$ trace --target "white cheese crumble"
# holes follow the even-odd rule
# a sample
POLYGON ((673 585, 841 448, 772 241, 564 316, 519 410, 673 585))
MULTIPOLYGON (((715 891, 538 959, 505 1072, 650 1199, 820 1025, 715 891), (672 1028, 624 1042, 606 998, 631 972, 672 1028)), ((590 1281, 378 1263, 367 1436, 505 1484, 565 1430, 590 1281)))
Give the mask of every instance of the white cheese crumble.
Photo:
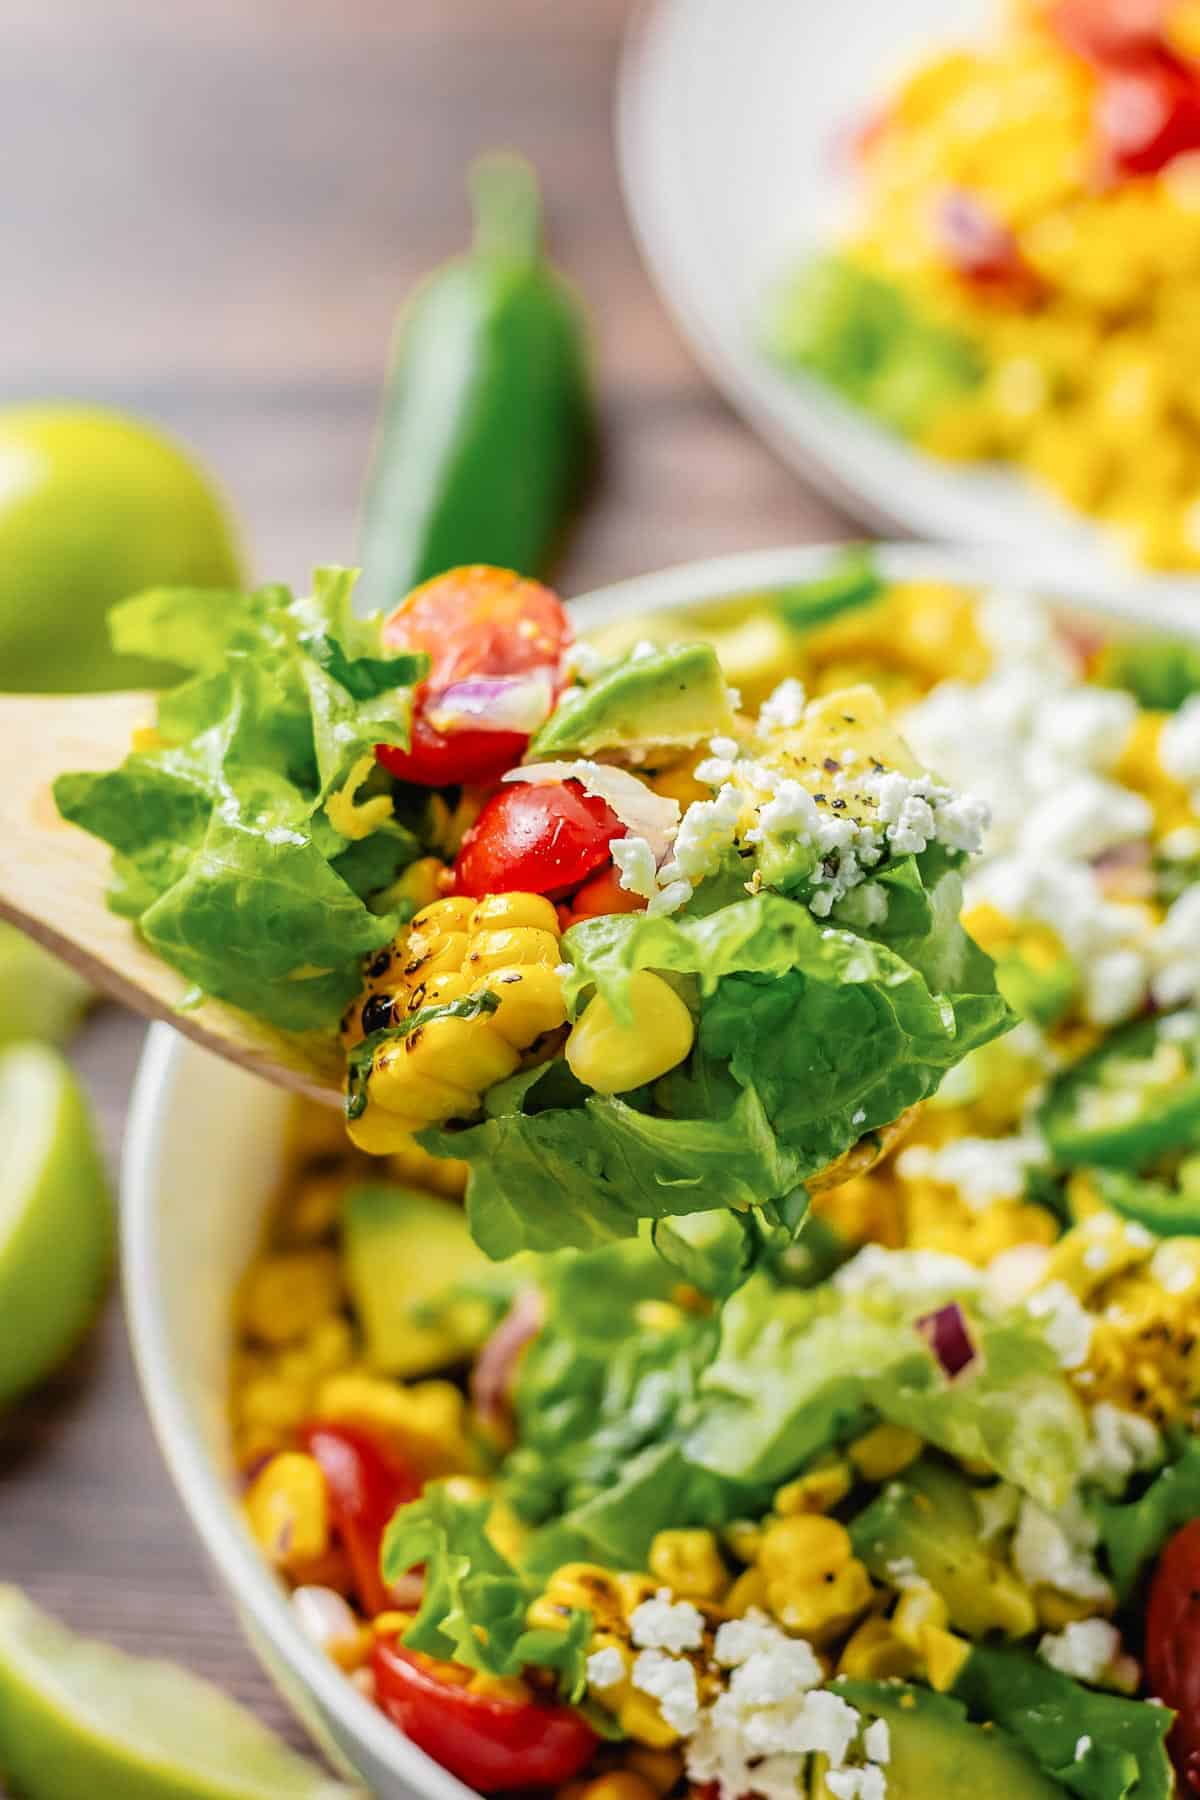
POLYGON ((880 1718, 873 1722, 863 1733, 863 1749, 870 1762, 885 1764, 890 1760, 890 1731, 886 1720, 880 1718))
POLYGON ((876 1767, 831 1771, 824 1777, 826 1789, 836 1800, 885 1800, 887 1789, 885 1777, 882 1770, 876 1767))
POLYGON ((703 1642, 704 1620, 698 1609, 688 1601, 673 1601, 670 1588, 661 1588, 654 1597, 639 1604, 630 1616, 631 1635, 634 1646, 644 1649, 658 1649, 676 1652, 699 1648, 703 1642))
POLYGON ((1093 1618, 1069 1622, 1059 1633, 1046 1633, 1039 1642, 1036 1653, 1048 1664, 1060 1672, 1091 1685, 1111 1685, 1115 1676, 1117 1685, 1122 1685, 1125 1672, 1121 1636, 1116 1627, 1106 1619, 1093 1618))
POLYGON ((589 1654, 586 1661, 586 1676, 589 1687, 601 1693, 620 1685, 625 1680, 625 1664, 619 1650, 611 1645, 589 1654))
POLYGON ((1200 694, 1192 694, 1184 703, 1164 724, 1159 742, 1159 756, 1165 770, 1182 784, 1196 791, 1200 791, 1200 694))
POLYGON ((1045 1584, 1078 1599, 1105 1604, 1113 1597, 1111 1587, 1096 1566, 1093 1553, 1099 1534, 1076 1497, 1055 1515, 1025 1495, 1021 1502, 1017 1526, 1012 1545, 1013 1564, 1018 1574, 1031 1587, 1045 1584))
POLYGON ((879 1244, 868 1244, 833 1275, 833 1286, 842 1293, 852 1295, 882 1289, 906 1301, 933 1302, 943 1297, 977 1292, 983 1279, 981 1270, 965 1260, 949 1254, 927 1250, 889 1250, 879 1244))
POLYGON ((791 729, 801 724, 806 704, 806 694, 802 682, 794 677, 787 677, 777 686, 761 707, 758 721, 760 730, 791 729))
POLYGON ((1040 1138, 1031 1134, 995 1139, 964 1137, 938 1147, 915 1145, 901 1152, 896 1161, 897 1173, 906 1180, 924 1179, 952 1188, 972 1211, 983 1211, 998 1200, 1019 1199, 1024 1193, 1029 1169, 1046 1160, 1046 1150, 1040 1138))
POLYGON ((1063 1282, 1056 1281, 1034 1291, 1024 1302, 1026 1311, 1040 1324, 1043 1336, 1064 1369, 1080 1368, 1087 1360, 1095 1321, 1074 1291, 1063 1282))
POLYGON ((610 847, 614 863, 619 872, 619 885, 624 889, 648 900, 652 899, 658 891, 657 866, 649 841, 641 837, 629 836, 613 840, 610 847))
POLYGON ((635 1658, 631 1675, 632 1685, 657 1701, 662 1718, 673 1730, 686 1737, 695 1730, 699 1719, 699 1693, 695 1670, 689 1662, 670 1655, 659 1649, 644 1649, 635 1658))
POLYGON ((1083 1472, 1112 1494, 1121 1494, 1131 1474, 1157 1467, 1164 1459, 1164 1448, 1161 1434, 1152 1421, 1101 1400, 1091 1410, 1092 1437, 1083 1472))
POLYGON ((1074 1752, 1074 1762, 1082 1762, 1092 1747, 1092 1739, 1090 1735, 1084 1733, 1076 1741, 1074 1752))

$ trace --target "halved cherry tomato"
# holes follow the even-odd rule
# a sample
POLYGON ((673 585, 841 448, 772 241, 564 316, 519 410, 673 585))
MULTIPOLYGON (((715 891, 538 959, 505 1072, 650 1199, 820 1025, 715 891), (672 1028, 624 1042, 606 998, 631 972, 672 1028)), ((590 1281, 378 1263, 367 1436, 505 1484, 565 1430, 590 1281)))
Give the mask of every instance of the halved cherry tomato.
POLYGON ((620 873, 611 861, 608 866, 588 879, 560 909, 560 921, 563 931, 581 919, 642 911, 647 905, 647 899, 620 886, 620 873))
POLYGON ((1119 60, 1161 44, 1165 22, 1173 0, 1060 0, 1047 11, 1046 19, 1050 29, 1065 47, 1088 60, 1100 63, 1119 60))
POLYGON ((391 1602, 379 1568, 383 1535, 397 1507, 420 1496, 423 1480, 393 1452, 361 1428, 345 1423, 315 1421, 300 1431, 300 1444, 315 1459, 325 1476, 332 1522, 350 1560, 358 1598, 369 1616, 385 1610, 391 1602))
POLYGON ((506 785, 489 799, 465 836, 455 864, 455 893, 476 897, 510 891, 533 892, 557 899, 572 891, 609 860, 611 841, 626 835, 626 827, 602 798, 586 793, 578 780, 540 783, 522 782, 506 785))
POLYGON ((1200 1792, 1200 1519, 1189 1522, 1170 1538, 1161 1554, 1151 1586, 1147 1614, 1145 1645, 1146 1678, 1152 1694, 1177 1712, 1168 1744, 1181 1781, 1194 1792, 1200 1792))
POLYGON ((574 634, 564 608, 551 590, 512 572, 480 565, 454 569, 416 588, 390 615, 383 626, 383 642, 388 651, 422 650, 432 658, 429 674, 415 691, 411 749, 379 745, 377 759, 394 775, 421 786, 491 782, 521 758, 530 734, 511 730, 471 729, 450 732, 436 729, 429 718, 448 688, 469 678, 546 672, 555 695, 562 686, 558 665, 574 634))
POLYGON ((566 1705, 501 1700, 471 1691, 462 1683, 468 1672, 456 1664, 445 1664, 404 1650, 395 1639, 378 1638, 371 1655, 378 1704, 411 1741, 477 1791, 487 1794, 506 1790, 556 1786, 571 1779, 584 1766, 597 1746, 597 1736, 578 1712, 566 1705))
POLYGON ((1151 175, 1161 170, 1178 155, 1200 149, 1200 75, 1164 52, 1121 64, 1114 64, 1103 71, 1095 115, 1102 152, 1109 165, 1124 175, 1151 175))

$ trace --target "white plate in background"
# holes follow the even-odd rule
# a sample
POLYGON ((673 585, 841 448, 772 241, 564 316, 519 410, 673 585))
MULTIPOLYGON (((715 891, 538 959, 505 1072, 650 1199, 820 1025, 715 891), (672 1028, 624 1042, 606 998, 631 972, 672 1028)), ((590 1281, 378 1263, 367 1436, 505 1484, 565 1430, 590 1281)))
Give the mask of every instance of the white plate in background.
POLYGON ((1015 472, 947 464, 918 452, 813 381, 777 370, 760 354, 755 335, 766 289, 789 265, 830 241, 852 216, 854 187, 847 144, 896 74, 934 46, 980 38, 999 14, 999 0, 645 0, 627 39, 618 91, 618 148, 627 206, 651 274, 685 336, 707 371, 758 431, 798 472, 871 528, 937 540, 1034 549, 1045 556, 1045 576, 1125 598, 1145 614, 1174 619, 1200 606, 1200 579, 1139 574, 1120 562, 1097 528, 1043 496, 1015 472))

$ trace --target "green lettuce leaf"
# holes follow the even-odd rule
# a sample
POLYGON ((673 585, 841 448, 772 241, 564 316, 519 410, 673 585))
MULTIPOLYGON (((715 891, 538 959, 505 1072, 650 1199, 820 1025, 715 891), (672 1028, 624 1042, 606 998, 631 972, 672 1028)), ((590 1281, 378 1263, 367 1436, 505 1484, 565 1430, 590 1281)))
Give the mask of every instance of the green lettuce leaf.
MULTIPOLYGON (((169 658, 195 673, 158 700, 157 746, 133 752, 114 771, 61 776, 54 792, 61 815, 109 843, 115 850, 110 905, 134 921, 148 944, 202 992, 241 1007, 283 1029, 331 1031, 357 989, 359 959, 388 941, 398 921, 366 904, 421 852, 415 834, 388 817, 364 838, 347 838, 336 828, 324 806, 379 741, 407 745, 412 686, 425 670, 421 656, 382 656, 379 620, 357 621, 350 611, 352 571, 318 570, 312 595, 297 599, 278 585, 220 598, 197 590, 155 590, 122 603, 113 613, 114 641, 124 651, 169 658)), ((377 771, 367 783, 387 793, 388 779, 377 771)))
POLYGON ((555 1670, 564 1699, 578 1700, 586 1690, 586 1655, 592 1628, 589 1614, 572 1611, 561 1630, 528 1628, 525 1613, 542 1589, 521 1574, 495 1546, 485 1531, 492 1502, 455 1499, 443 1483, 430 1483, 418 1500, 399 1508, 385 1532, 380 1561, 385 1582, 392 1583, 416 1567, 424 1564, 424 1586, 419 1612, 402 1639, 405 1647, 495 1676, 516 1676, 529 1664, 555 1670))
MULTIPOLYGON (((699 1016, 697 1043, 689 1060, 650 1089, 616 1097, 591 1095, 558 1067, 515 1078, 490 1093, 485 1122, 465 1131, 427 1131, 420 1140, 435 1153, 461 1156, 472 1168, 467 1203, 476 1240, 494 1257, 569 1245, 587 1250, 632 1234, 642 1221, 780 1202, 858 1141, 933 1092, 950 1066, 1007 1027, 1011 1017, 994 984, 990 962, 971 946, 958 923, 958 874, 940 866, 930 893, 922 888, 907 910, 906 953, 816 919, 806 906, 767 892, 680 917, 612 916, 582 922, 563 937, 568 1005, 575 1010, 595 991, 627 1018, 629 976, 646 967, 677 977, 699 1016), (932 989, 913 959, 947 987, 932 989)), ((729 1234, 726 1250, 736 1266, 747 1250, 740 1234, 729 1234)), ((709 1264, 716 1289, 729 1286, 710 1250, 709 1264)))
POLYGON ((1154 1478, 1139 1498, 1124 1502, 1095 1497, 1089 1507, 1099 1528, 1111 1575, 1119 1599, 1126 1601, 1135 1593, 1142 1575, 1174 1532, 1200 1515, 1200 1438, 1187 1436, 1176 1458, 1154 1478))
POLYGON ((1022 1650, 975 1645, 952 1691, 978 1722, 992 1721, 1019 1741, 1047 1773, 1083 1800, 1170 1800, 1175 1786, 1164 1742, 1174 1715, 1166 1708, 1091 1690, 1022 1650), (1086 1739, 1083 1755, 1076 1754, 1086 1739))
POLYGON ((1152 710, 1176 711, 1193 694, 1200 691, 1200 648, 1191 640, 1148 634, 1129 640, 1114 639, 1106 644, 1101 654, 1097 675, 1099 682, 1131 692, 1140 706, 1152 710))

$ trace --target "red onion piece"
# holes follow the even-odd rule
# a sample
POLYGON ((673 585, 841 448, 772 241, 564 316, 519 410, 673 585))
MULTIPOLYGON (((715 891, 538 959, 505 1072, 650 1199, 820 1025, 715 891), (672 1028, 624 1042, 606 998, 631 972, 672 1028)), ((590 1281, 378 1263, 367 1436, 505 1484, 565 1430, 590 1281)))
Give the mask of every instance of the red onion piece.
POLYGON ((445 735, 467 730, 494 730, 531 734, 546 720, 553 706, 554 691, 551 671, 538 670, 510 676, 477 676, 455 683, 428 697, 424 709, 427 722, 437 731, 445 735))
POLYGON ((471 1372, 470 1390, 473 1407, 484 1424, 494 1426, 506 1424, 511 1412, 511 1389, 520 1353, 541 1328, 544 1316, 543 1296, 537 1288, 527 1288, 518 1295, 496 1329, 484 1344, 471 1372))
POLYGON ((1140 840, 1112 847, 1093 859, 1092 866, 1102 892, 1106 898, 1128 900, 1149 900, 1153 895, 1152 849, 1148 841, 1140 840))
POLYGON ((965 1372, 977 1359, 979 1354, 961 1306, 955 1301, 937 1310, 921 1316, 915 1322, 915 1328, 927 1343, 947 1378, 952 1380, 965 1372))
POLYGON ((981 196, 964 189, 951 189, 943 195, 935 215, 935 233, 951 268, 974 285, 1017 300, 1033 299, 1039 287, 1038 280, 1023 258, 1015 236, 981 196))

